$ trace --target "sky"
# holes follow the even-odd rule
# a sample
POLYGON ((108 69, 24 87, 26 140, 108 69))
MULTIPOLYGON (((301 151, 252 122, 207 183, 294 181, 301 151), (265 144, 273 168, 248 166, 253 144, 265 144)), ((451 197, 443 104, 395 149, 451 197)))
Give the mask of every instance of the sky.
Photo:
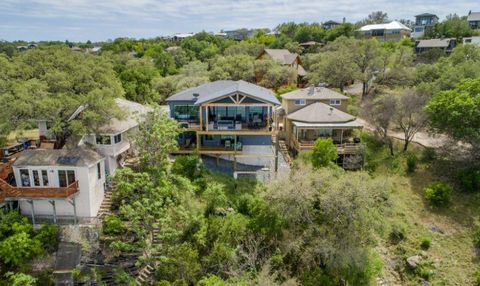
POLYGON ((469 10, 480 11, 480 1, 476 0, 318 0, 0 0, 0 40, 18 40, 37 41, 41 40, 80 41, 103 41, 120 37, 147 38, 178 33, 190 32, 227 30, 241 28, 274 28, 277 24, 288 21, 301 22, 323 22, 329 20, 341 21, 345 17, 348 22, 355 22, 364 18, 371 12, 380 10, 387 13, 390 19, 414 19, 414 15, 426 12, 437 14, 441 19, 451 13, 466 15, 469 10))

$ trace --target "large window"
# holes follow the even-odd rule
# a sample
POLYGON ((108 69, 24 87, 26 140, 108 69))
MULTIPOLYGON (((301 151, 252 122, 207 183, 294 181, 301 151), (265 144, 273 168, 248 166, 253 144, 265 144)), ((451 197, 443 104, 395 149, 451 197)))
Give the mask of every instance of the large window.
POLYGON ((111 136, 107 135, 97 135, 96 138, 96 144, 99 145, 111 145, 111 136))
POLYGON ((177 120, 182 121, 188 121, 190 122, 197 121, 199 117, 199 107, 194 105, 177 105, 175 106, 174 107, 174 118, 177 120))
POLYGON ((72 170, 59 170, 58 172, 59 182, 59 186, 62 187, 66 187, 75 182, 75 172, 72 170))
POLYGON ((38 170, 33 170, 32 172, 33 176, 33 180, 34 186, 40 186, 40 178, 38 170))
POLYGON ((116 144, 121 142, 122 140, 122 134, 118 134, 114 136, 114 143, 116 144))
POLYGON ((19 173, 20 171, 21 183, 22 187, 30 187, 31 185, 30 181, 30 177, 28 169, 20 169, 19 173))
POLYGON ((381 30, 373 30, 372 32, 372 36, 376 37, 380 36, 384 36, 384 31, 383 29, 381 30))
POLYGON ((47 170, 43 170, 41 171, 42 175, 42 178, 43 186, 48 186, 49 184, 49 182, 47 170))
POLYGON ((334 99, 330 100, 330 105, 334 106, 338 106, 341 105, 341 100, 337 99, 334 99))

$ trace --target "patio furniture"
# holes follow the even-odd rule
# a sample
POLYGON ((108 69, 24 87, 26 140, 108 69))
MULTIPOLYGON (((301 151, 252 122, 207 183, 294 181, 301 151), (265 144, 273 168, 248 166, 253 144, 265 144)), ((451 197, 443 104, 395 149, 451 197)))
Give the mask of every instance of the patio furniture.
POLYGON ((225 147, 226 149, 230 149, 232 146, 231 145, 231 141, 230 140, 226 140, 225 143, 225 147))
POLYGON ((243 147, 241 142, 237 142, 235 148, 235 150, 240 151, 238 150, 242 150, 242 146, 243 147))

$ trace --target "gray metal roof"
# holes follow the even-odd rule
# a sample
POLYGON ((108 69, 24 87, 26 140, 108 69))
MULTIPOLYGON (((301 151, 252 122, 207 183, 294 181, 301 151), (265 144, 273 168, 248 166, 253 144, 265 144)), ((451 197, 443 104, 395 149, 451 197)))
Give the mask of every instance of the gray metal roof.
POLYGON ((414 16, 417 17, 437 17, 438 19, 438 16, 434 14, 428 13, 424 13, 414 16))
POLYGON ((281 63, 282 64, 292 64, 294 61, 298 56, 299 55, 295 53, 291 53, 289 50, 285 49, 264 49, 264 52, 268 54, 272 59, 281 63))
POLYGON ((197 105, 215 100, 228 95, 239 93, 246 95, 259 100, 271 103, 278 106, 280 103, 273 92, 270 90, 251 83, 246 82, 242 80, 237 81, 227 80, 220 80, 217 81, 206 83, 199 86, 187 89, 171 96, 167 100, 167 102, 178 101, 188 101, 193 102, 197 105))
POLYGON ((434 39, 420 40, 417 45, 417 48, 444 48, 449 46, 451 40, 456 40, 453 38, 446 38, 442 39, 434 39))
POLYGON ((21 155, 16 160, 13 165, 17 167, 30 166, 60 166, 83 167, 89 167, 103 159, 104 157, 99 154, 95 151, 86 147, 77 147, 73 149, 64 149, 42 150, 40 149, 23 151, 21 155))
POLYGON ((301 109, 294 112, 288 115, 287 118, 294 121, 313 123, 343 123, 351 121, 356 119, 355 117, 349 114, 321 102, 316 102, 306 106, 301 109))
POLYGON ((480 21, 480 12, 472 12, 468 15, 467 20, 468 21, 480 21))
POLYGON ((299 89, 286 93, 280 96, 284 99, 290 100, 303 99, 325 100, 334 99, 348 99, 348 97, 337 92, 333 90, 323 87, 313 87, 313 93, 311 93, 312 87, 307 88, 299 89))

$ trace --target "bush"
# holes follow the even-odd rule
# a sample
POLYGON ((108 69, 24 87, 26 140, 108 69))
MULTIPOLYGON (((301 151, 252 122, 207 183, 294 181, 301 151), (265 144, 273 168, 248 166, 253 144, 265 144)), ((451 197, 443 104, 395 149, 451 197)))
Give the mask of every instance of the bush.
POLYGON ((117 217, 113 215, 110 215, 106 216, 104 221, 103 224, 103 233, 107 235, 118 235, 123 233, 124 229, 122 221, 117 217))
POLYGON ((415 274, 416 274, 426 280, 430 280, 435 273, 435 269, 432 262, 427 261, 422 261, 417 267, 415 270, 415 274))
POLYGON ((472 168, 460 172, 457 177, 459 182, 461 186, 464 191, 473 192, 475 192, 480 191, 480 169, 472 168))
POLYGON ((422 153, 422 160, 425 162, 430 162, 436 159, 436 153, 434 148, 426 147, 422 153))
POLYGON ((475 246, 480 248, 480 227, 477 227, 476 231, 474 233, 474 239, 473 237, 475 245, 475 246))
POLYGON ((474 274, 475 285, 478 286, 480 286, 480 270, 477 270, 474 274))
POLYGON ((176 174, 184 176, 192 180, 201 176, 204 172, 204 168, 203 164, 198 155, 188 155, 186 156, 178 156, 176 157, 172 167, 172 171, 176 174))
POLYGON ((407 173, 414 173, 417 167, 417 161, 418 161, 417 157, 413 154, 409 154, 406 159, 407 167, 407 173))
POLYGON ((337 149, 333 142, 332 138, 328 138, 324 139, 320 138, 316 140, 314 145, 311 160, 312 158, 312 165, 316 168, 325 167, 329 165, 338 158, 337 149))
POLYGON ((431 237, 423 237, 421 240, 420 247, 425 250, 428 250, 430 248, 432 241, 431 237))
POLYGON ((35 239, 38 239, 41 243, 43 248, 48 252, 52 252, 56 251, 57 248, 59 243, 59 229, 57 225, 49 224, 45 224, 40 228, 35 237, 35 239))
POLYGON ((389 236, 391 242, 396 244, 406 239, 406 233, 407 235, 406 227, 402 224, 393 224, 391 228, 391 230, 389 236))
POLYGON ((441 207, 439 206, 445 206, 449 204, 451 199, 451 195, 453 191, 451 187, 447 184, 443 182, 436 182, 424 189, 425 197, 433 206, 441 207))

